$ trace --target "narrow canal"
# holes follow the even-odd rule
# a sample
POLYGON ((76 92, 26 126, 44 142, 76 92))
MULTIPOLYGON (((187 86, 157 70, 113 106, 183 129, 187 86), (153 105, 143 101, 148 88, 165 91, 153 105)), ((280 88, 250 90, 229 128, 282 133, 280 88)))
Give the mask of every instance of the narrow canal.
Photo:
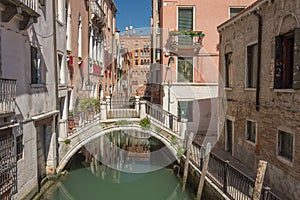
POLYGON ((127 133, 119 132, 103 136, 82 148, 73 158, 67 167, 68 171, 67 175, 61 177, 40 199, 62 200, 67 199, 82 199, 127 200, 190 200, 192 198, 188 191, 181 191, 181 178, 174 174, 173 164, 162 167, 156 167, 162 157, 167 155, 166 150, 162 151, 158 150, 164 146, 160 141, 143 133, 127 133), (165 152, 161 155, 154 155, 158 152, 165 152), (113 158, 108 161, 105 156, 113 158), (98 159, 88 159, 94 156, 98 159), (93 151, 92 156, 89 152, 93 151))

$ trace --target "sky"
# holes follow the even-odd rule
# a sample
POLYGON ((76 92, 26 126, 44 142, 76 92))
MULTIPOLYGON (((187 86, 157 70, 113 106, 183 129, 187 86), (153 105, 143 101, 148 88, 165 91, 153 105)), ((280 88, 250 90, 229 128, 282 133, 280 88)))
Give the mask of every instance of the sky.
POLYGON ((121 32, 125 32, 125 27, 128 26, 132 25, 134 29, 137 28, 148 27, 150 26, 151 8, 151 0, 114 0, 116 5, 118 9, 116 17, 117 19, 117 27, 121 32))

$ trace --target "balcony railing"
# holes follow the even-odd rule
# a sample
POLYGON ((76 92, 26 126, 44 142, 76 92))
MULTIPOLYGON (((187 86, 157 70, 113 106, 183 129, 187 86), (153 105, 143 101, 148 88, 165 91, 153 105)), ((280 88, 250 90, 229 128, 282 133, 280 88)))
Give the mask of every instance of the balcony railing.
POLYGON ((91 3, 91 9, 92 19, 96 21, 100 26, 104 26, 105 24, 105 14, 98 2, 96 0, 92 0, 91 3))
POLYGON ((38 11, 38 0, 21 0, 19 1, 23 3, 23 4, 31 9, 36 12, 38 11))
POLYGON ((10 79, 6 79, 0 78, 0 114, 11 113, 15 111, 15 107, 16 91, 16 80, 10 79))
POLYGON ((20 21, 19 29, 22 30, 26 30, 30 26, 32 22, 36 23, 37 19, 40 15, 38 12, 38 6, 39 0, 1 0, 1 4, 4 5, 4 11, 2 12, 2 16, 1 21, 6 23, 10 21, 14 16, 17 16, 20 21))
POLYGON ((5 5, 13 5, 22 9, 22 11, 25 11, 28 15, 33 17, 37 17, 39 16, 38 11, 38 6, 39 0, 2 0, 1 3, 3 3, 5 5))
POLYGON ((175 48, 186 49, 190 49, 201 48, 202 46, 202 40, 204 36, 205 35, 201 33, 203 32, 187 32, 189 31, 183 32, 177 32, 171 31, 173 32, 169 32, 169 43, 170 47, 175 48))

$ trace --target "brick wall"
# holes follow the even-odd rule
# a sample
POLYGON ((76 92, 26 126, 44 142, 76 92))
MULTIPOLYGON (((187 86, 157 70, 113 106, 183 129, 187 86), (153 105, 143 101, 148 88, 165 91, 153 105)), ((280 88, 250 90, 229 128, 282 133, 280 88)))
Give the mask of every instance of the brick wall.
MULTIPOLYGON (((259 111, 257 111, 255 106, 256 98, 256 89, 245 89, 247 46, 258 42, 258 18, 251 12, 252 8, 250 7, 246 15, 242 15, 218 27, 221 36, 220 55, 220 83, 224 81, 225 67, 225 53, 232 52, 232 87, 225 89, 220 85, 220 96, 223 92, 226 96, 227 109, 225 115, 229 118, 234 120, 233 156, 254 170, 256 169, 258 160, 262 159, 268 161, 268 167, 266 181, 270 182, 271 187, 280 191, 291 199, 300 199, 300 151, 299 147, 300 143, 299 137, 300 131, 300 91, 291 89, 278 90, 274 89, 275 40, 275 36, 288 32, 299 26, 297 22, 300 18, 300 2, 295 0, 267 1, 261 4, 258 11, 262 18, 262 38, 261 61, 259 111), (294 137, 294 141, 293 158, 291 162, 284 159, 277 155, 278 142, 277 133, 278 129, 290 130, 294 137), (255 145, 246 140, 246 119, 253 120, 257 122, 257 136, 255 145)), ((225 128, 221 122, 220 128, 221 132, 219 144, 225 150, 226 135, 225 128)), ((255 10, 258 6, 252 9, 255 10)))

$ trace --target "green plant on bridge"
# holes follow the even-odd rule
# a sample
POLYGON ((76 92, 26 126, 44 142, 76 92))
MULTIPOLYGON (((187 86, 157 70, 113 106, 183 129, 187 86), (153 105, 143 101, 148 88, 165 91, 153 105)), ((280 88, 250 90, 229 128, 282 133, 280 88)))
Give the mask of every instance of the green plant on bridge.
POLYGON ((184 155, 184 148, 180 146, 180 147, 177 148, 177 156, 180 157, 183 155, 184 155))
POLYGON ((132 124, 132 122, 125 120, 120 120, 115 123, 117 126, 121 126, 125 125, 132 124))
POLYGON ((178 144, 178 141, 176 136, 174 135, 172 135, 171 138, 171 143, 174 145, 178 144))
POLYGON ((66 144, 70 144, 71 143, 71 139, 65 139, 64 142, 66 144))
POLYGON ((158 134, 159 133, 163 130, 161 128, 157 127, 156 126, 155 130, 158 134))
POLYGON ((151 122, 149 118, 147 117, 146 117, 142 119, 141 120, 139 124, 142 128, 150 128, 151 124, 151 122))

